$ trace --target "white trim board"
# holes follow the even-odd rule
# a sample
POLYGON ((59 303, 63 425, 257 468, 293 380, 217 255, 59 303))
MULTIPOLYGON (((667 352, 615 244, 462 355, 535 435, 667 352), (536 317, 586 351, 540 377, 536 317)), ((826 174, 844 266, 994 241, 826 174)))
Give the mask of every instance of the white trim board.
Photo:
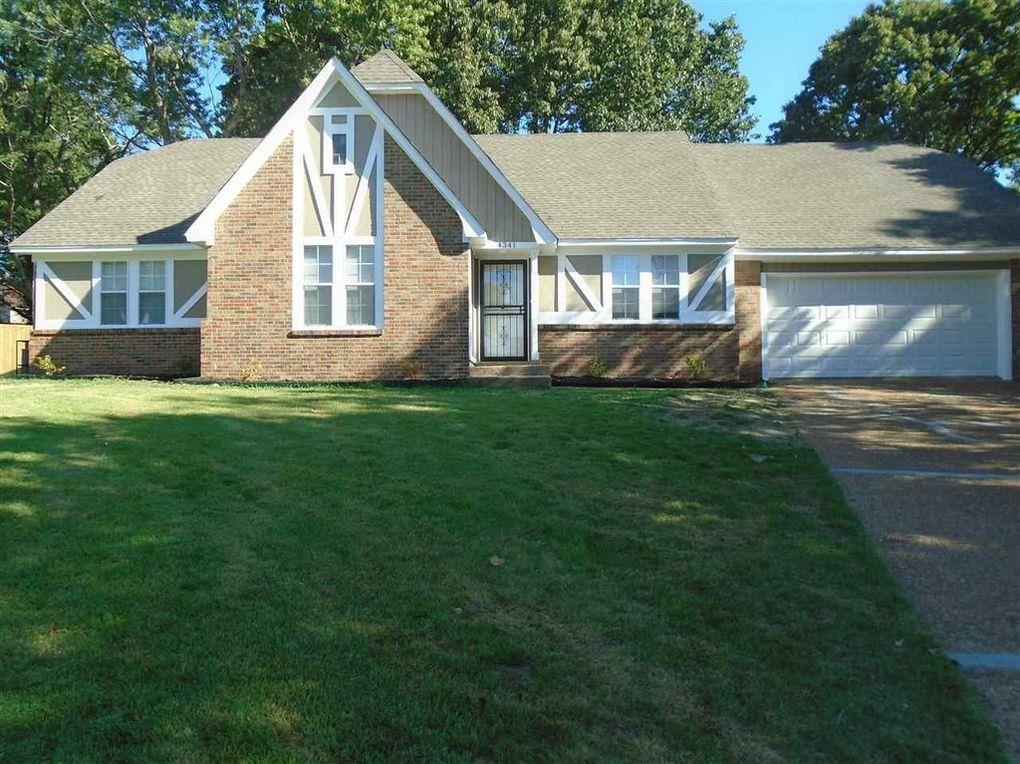
POLYGON ((15 254, 28 254, 51 255, 48 259, 54 260, 58 259, 53 255, 81 255, 80 259, 91 259, 91 255, 112 253, 121 254, 128 254, 135 253, 140 255, 164 252, 173 252, 175 257, 183 257, 185 253, 193 253, 199 256, 204 256, 205 249, 200 244, 192 243, 170 243, 166 244, 81 245, 23 246, 12 245, 9 250, 15 254))
POLYGON ((1020 248, 998 248, 920 249, 857 248, 845 249, 792 249, 788 250, 734 247, 734 254, 738 260, 796 263, 853 260, 859 262, 892 262, 958 260, 1007 259, 1020 256, 1020 248))
POLYGON ((400 147, 458 215, 461 221, 465 240, 485 239, 484 227, 456 196, 411 142, 385 113, 364 87, 336 58, 327 62, 309 85, 232 176, 185 233, 187 241, 210 246, 214 244, 215 223, 222 213, 284 141, 306 118, 320 97, 336 82, 341 82, 368 113, 400 147))

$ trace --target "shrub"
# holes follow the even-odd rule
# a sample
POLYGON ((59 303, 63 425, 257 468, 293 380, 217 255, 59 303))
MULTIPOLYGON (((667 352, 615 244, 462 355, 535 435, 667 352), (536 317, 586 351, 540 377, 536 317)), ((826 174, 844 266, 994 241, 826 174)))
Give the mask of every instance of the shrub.
POLYGON ((47 376, 55 376, 63 374, 66 370, 66 366, 58 364, 49 354, 37 357, 34 362, 34 365, 47 376))
POLYGON ((703 377, 711 370, 708 362, 704 355, 700 354, 692 354, 685 357, 683 360, 687 370, 687 376, 693 379, 698 379, 703 377))
POLYGON ((401 364, 401 373, 404 380, 417 380, 424 379, 425 375, 424 365, 419 362, 408 359, 401 364))
POLYGON ((585 370, 588 376, 599 378, 603 377, 607 371, 607 367, 605 361, 599 356, 597 355, 590 358, 585 365, 585 370))
POLYGON ((252 358, 241 371, 239 377, 242 382, 256 381, 263 376, 263 371, 261 361, 256 358, 252 358))

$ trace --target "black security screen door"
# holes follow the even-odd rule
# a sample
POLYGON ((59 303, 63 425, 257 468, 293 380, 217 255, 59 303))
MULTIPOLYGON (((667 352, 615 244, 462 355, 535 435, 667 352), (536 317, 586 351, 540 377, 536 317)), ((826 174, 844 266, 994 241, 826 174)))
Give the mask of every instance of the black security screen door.
POLYGON ((526 261, 498 262, 482 261, 480 278, 481 288, 482 360, 526 360, 528 338, 526 261))

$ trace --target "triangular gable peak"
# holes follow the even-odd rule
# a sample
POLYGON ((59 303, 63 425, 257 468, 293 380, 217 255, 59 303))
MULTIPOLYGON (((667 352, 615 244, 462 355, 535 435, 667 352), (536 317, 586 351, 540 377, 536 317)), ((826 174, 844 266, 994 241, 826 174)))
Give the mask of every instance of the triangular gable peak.
POLYGON ((295 137, 295 153, 305 142, 308 122, 324 104, 332 108, 340 106, 338 99, 368 115, 405 153, 458 215, 462 223, 465 240, 480 245, 488 240, 485 229, 475 216, 356 78, 335 58, 328 62, 221 189, 184 234, 187 241, 212 246, 215 238, 215 224, 218 218, 288 136, 295 137))
POLYGON ((557 238, 535 210, 449 110, 420 77, 392 51, 384 49, 352 69, 353 75, 360 81, 399 128, 416 146, 452 189, 483 224, 491 240, 554 244, 557 238))

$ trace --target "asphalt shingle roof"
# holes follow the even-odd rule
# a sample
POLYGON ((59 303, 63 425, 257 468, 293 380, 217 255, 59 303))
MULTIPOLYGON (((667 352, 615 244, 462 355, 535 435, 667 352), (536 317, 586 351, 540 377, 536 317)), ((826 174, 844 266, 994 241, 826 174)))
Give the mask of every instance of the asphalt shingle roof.
POLYGON ((474 138, 559 238, 658 238, 662 237, 735 238, 738 229, 730 220, 711 183, 693 158, 692 144, 683 132, 614 133, 610 132, 525 135, 479 135, 474 138))
POLYGON ((161 244, 185 242, 184 232, 257 145, 260 139, 219 139, 188 140, 116 160, 107 166, 20 236, 14 243, 19 246, 161 244))
MULTIPOLYGON (((904 144, 697 144, 678 132, 475 136, 478 142, 559 238, 612 239, 643 238, 738 238, 742 247, 770 249, 821 249, 864 248, 940 249, 1020 246, 1020 196, 1005 189, 965 158, 904 144)), ((112 162, 14 242, 19 246, 166 244, 183 242, 185 231, 258 143, 258 139, 189 140, 112 162)), ((369 60, 390 66, 388 50, 369 60)))
POLYGON ((383 49, 365 61, 352 68, 351 72, 361 83, 390 83, 423 82, 422 78, 391 50, 383 49))
POLYGON ((901 143, 871 144, 806 143, 776 145, 692 143, 681 133, 587 133, 527 136, 475 136, 481 146, 560 238, 739 237, 742 247, 778 249, 1020 247, 1020 196, 1002 187, 963 157, 901 143))

